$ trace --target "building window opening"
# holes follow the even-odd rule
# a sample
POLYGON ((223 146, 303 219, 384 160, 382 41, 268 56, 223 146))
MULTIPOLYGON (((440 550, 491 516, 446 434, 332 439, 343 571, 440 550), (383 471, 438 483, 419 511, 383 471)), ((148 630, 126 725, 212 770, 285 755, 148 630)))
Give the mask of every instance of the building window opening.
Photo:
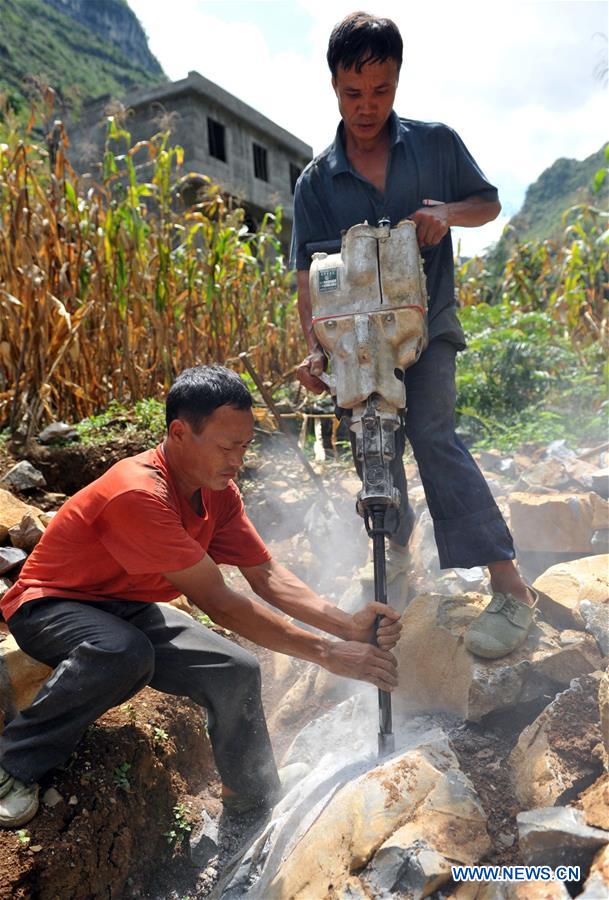
POLYGON ((269 182, 268 171, 267 149, 253 142, 254 173, 256 178, 269 182))
POLYGON ((291 162, 289 167, 290 173, 290 179, 291 193, 294 194, 295 190, 296 183, 302 171, 299 167, 292 163, 291 162))
POLYGON ((207 118, 208 129, 208 143, 209 155, 226 163, 225 126, 209 117, 207 118))

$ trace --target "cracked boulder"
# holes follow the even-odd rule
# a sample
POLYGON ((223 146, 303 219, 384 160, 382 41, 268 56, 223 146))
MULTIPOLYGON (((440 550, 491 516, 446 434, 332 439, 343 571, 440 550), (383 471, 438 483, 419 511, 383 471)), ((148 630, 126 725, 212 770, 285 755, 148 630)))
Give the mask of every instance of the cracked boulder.
POLYGON ((599 672, 573 680, 568 689, 559 694, 523 732, 509 758, 516 795, 521 804, 527 808, 564 803, 575 798, 582 789, 591 784, 602 772, 600 720, 598 698, 599 672))
POLYGON ((19 710, 29 705, 42 685, 50 676, 52 669, 31 658, 20 649, 12 635, 7 635, 0 643, 0 727, 19 710))
POLYGON ((599 704, 600 712, 601 734, 604 747, 605 757, 605 766, 609 770, 609 671, 605 671, 601 679, 599 687, 599 704))
POLYGON ((32 551, 44 533, 45 528, 39 519, 31 514, 26 514, 19 524, 10 528, 8 533, 12 546, 28 553, 32 551))
POLYGON ((22 460, 9 469, 0 480, 5 484, 19 491, 27 492, 46 485, 46 481, 42 473, 37 469, 27 460, 22 460))
POLYGON ((452 597, 435 594, 424 594, 414 598, 404 614, 402 635, 394 652, 398 659, 399 671, 399 685, 393 695, 396 714, 446 712, 470 721, 478 721, 484 716, 496 710, 504 710, 549 694, 553 696, 562 687, 567 687, 572 679, 601 668, 601 657, 594 638, 582 632, 559 632, 547 623, 540 621, 533 625, 524 644, 506 657, 496 660, 482 660, 473 656, 464 648, 463 637, 468 626, 486 606, 489 598, 473 593, 452 597))
POLYGON ((584 886, 584 890, 579 896, 580 900, 598 900, 609 897, 609 844, 596 854, 593 860, 588 877, 585 882, 584 886))
POLYGON ((422 897, 450 879, 450 862, 474 863, 488 853, 491 845, 481 804, 468 778, 462 773, 446 736, 437 729, 432 738, 349 781, 323 804, 312 823, 285 857, 272 877, 258 887, 257 896, 270 900, 288 897, 298 900, 336 897, 381 896, 383 891, 404 892, 413 897, 422 897))
POLYGON ((460 884, 458 888, 448 896, 447 900, 570 900, 570 895, 563 882, 540 882, 528 881, 519 883, 499 882, 484 882, 480 883, 470 882, 460 884))
POLYGON ((33 515, 37 517, 43 513, 37 508, 24 503, 7 490, 0 486, 0 542, 5 540, 10 529, 15 526, 20 524, 25 515, 33 515))
POLYGON ((350 695, 361 689, 357 682, 336 676, 317 665, 309 664, 295 682, 286 692, 269 718, 269 726, 272 732, 292 727, 295 723, 302 722, 307 710, 328 710, 350 695))
POLYGON ((581 603, 585 602, 597 606, 606 606, 609 615, 609 554, 599 554, 553 565, 535 580, 533 586, 540 594, 539 607, 545 619, 558 628, 585 628, 586 623, 581 611, 581 603))
POLYGON ((592 539, 595 532, 607 528, 609 520, 609 503, 594 492, 580 493, 558 493, 544 494, 515 492, 510 497, 511 529, 517 549, 529 552, 543 552, 591 554, 595 552, 592 539))
POLYGON ((601 828, 609 832, 609 774, 605 773, 593 784, 582 793, 578 803, 584 813, 585 819, 587 824, 592 827, 601 828))
POLYGON ((520 852, 525 865, 572 866, 579 865, 582 871, 587 871, 596 852, 609 843, 609 832, 588 826, 582 811, 569 807, 538 808, 517 814, 520 852))

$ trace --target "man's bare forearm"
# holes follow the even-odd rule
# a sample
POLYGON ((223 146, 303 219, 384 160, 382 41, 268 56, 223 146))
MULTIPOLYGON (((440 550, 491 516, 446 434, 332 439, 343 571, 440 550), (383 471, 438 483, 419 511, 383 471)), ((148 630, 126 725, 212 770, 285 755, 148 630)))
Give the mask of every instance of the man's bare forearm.
POLYGON ((283 612, 302 622, 345 640, 353 640, 352 625, 352 617, 333 604, 318 595, 289 570, 273 560, 249 569, 242 569, 243 574, 256 594, 283 612))
POLYGON ((234 632, 263 647, 323 665, 327 662, 329 650, 329 641, 322 636, 313 634, 269 610, 255 600, 233 591, 225 585, 224 590, 213 603, 207 599, 189 598, 217 624, 234 632))
POLYGON ((462 201, 445 204, 448 217, 447 226, 472 227, 481 226, 495 219, 501 210, 501 204, 497 201, 490 201, 478 196, 473 196, 462 201))
MULTIPOLYGON (((391 690, 397 685, 396 662, 391 653, 364 640, 336 641, 309 632, 257 602, 234 591, 227 586, 217 565, 207 556, 188 569, 164 573, 164 577, 197 606, 210 616, 212 620, 263 647, 316 663, 336 674, 368 681, 383 690, 391 690)), ((366 618, 372 622, 376 609, 372 608, 366 618)), ((387 642, 387 646, 394 646, 396 640, 387 642)), ((362 631, 365 638, 366 626, 365 621, 362 631)))

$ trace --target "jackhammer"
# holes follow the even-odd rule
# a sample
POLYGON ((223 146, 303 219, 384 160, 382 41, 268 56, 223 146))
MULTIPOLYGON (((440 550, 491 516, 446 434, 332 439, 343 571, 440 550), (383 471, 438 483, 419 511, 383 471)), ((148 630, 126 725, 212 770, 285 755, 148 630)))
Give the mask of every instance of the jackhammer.
MULTIPOLYGON (((407 400, 403 379, 403 372, 418 360, 427 343, 427 295, 423 268, 413 221, 404 220, 391 229, 389 220, 381 219, 376 227, 364 223, 353 226, 343 235, 340 253, 314 253, 309 280, 315 335, 330 360, 330 373, 322 376, 340 408, 348 411, 347 421, 355 437, 354 455, 361 468, 362 488, 357 495, 356 510, 363 517, 368 535, 372 538, 375 600, 387 605, 385 540, 391 533, 386 524, 386 510, 400 507, 400 492, 393 484, 391 463, 395 456, 395 432, 400 426, 407 400)), ((386 756, 395 750, 390 693, 379 689, 379 756, 386 756)))

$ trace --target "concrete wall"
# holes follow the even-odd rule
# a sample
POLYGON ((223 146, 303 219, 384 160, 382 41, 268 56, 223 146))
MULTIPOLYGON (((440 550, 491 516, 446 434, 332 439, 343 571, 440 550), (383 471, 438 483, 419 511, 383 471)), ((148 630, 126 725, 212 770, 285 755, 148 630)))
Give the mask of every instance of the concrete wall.
MULTIPOLYGON (((293 212, 293 200, 290 177, 290 163, 302 170, 312 156, 312 149, 294 136, 197 73, 190 73, 187 79, 128 96, 121 102, 131 110, 126 125, 134 141, 147 139, 160 130, 160 119, 169 117, 173 143, 184 147, 183 174, 193 172, 206 175, 246 205, 257 219, 256 211, 272 210, 278 204, 282 204, 285 219, 291 223, 293 212), (210 156, 208 146, 208 116, 225 126, 226 162, 210 156), (267 149, 268 182, 255 177, 253 149, 254 142, 267 149)), ((108 103, 107 99, 87 107, 79 122, 70 127, 72 162, 79 171, 94 170, 93 159, 100 160, 105 131, 104 110, 108 103)))

